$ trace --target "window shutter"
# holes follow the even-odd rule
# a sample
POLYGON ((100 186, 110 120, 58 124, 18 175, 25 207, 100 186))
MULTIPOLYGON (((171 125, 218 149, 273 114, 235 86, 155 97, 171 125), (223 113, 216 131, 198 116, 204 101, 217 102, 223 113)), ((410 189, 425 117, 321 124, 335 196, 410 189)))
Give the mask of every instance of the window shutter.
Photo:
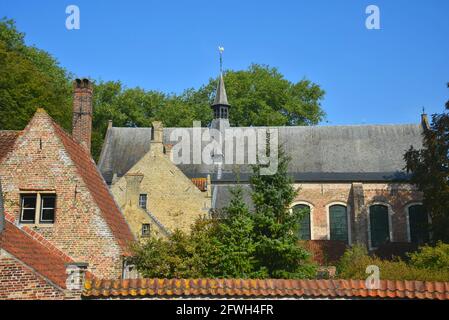
POLYGON ((348 223, 347 208, 342 205, 334 205, 329 208, 329 212, 330 234, 330 240, 341 241, 348 243, 348 223))
POLYGON ((390 241, 389 219, 388 212, 388 207, 381 205, 375 205, 370 207, 370 220, 371 242, 371 246, 375 248, 382 244, 386 243, 390 241))
POLYGON ((310 213, 310 207, 306 205, 298 205, 293 208, 293 210, 305 210, 307 211, 303 214, 302 218, 299 223, 299 229, 298 231, 300 240, 311 240, 311 223, 310 218, 311 220, 310 213))
POLYGON ((410 238, 411 242, 420 245, 424 244, 429 242, 429 230, 428 215, 423 205, 415 205, 408 208, 409 219, 410 233, 410 238))

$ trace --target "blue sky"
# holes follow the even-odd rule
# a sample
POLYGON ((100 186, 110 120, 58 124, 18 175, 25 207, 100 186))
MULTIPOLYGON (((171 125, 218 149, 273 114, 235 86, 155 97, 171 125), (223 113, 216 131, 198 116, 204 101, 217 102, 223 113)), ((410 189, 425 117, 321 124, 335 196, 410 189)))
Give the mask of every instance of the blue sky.
POLYGON ((231 69, 244 69, 253 62, 277 67, 290 81, 298 81, 305 77, 319 84, 327 93, 322 105, 327 115, 323 124, 404 123, 418 122, 423 105, 429 114, 442 111, 449 94, 446 84, 449 80, 449 0, 356 0, 270 1, 252 0, 162 1, 134 0, 122 1, 100 0, 91 1, 83 0, 62 1, 0 0, 0 15, 15 19, 19 29, 27 34, 26 41, 53 54, 63 66, 76 75, 106 80, 120 80, 128 87, 140 86, 144 88, 179 93, 190 87, 199 87, 218 74, 218 45, 225 46, 224 67, 231 69), (81 13, 81 29, 69 31, 65 28, 66 7, 71 4, 79 6, 81 13), (372 3, 380 8, 381 30, 366 30, 365 25, 365 9, 372 3))

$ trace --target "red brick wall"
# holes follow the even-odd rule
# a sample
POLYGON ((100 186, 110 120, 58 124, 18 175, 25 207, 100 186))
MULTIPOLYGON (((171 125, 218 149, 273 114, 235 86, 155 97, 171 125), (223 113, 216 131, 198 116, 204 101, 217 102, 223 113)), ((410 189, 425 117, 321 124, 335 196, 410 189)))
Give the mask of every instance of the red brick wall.
POLYGON ((299 191, 294 204, 305 202, 312 206, 312 240, 327 240, 329 236, 328 207, 332 204, 345 204, 349 209, 351 229, 351 236, 353 244, 358 239, 363 239, 363 243, 367 244, 368 234, 368 230, 367 219, 370 205, 374 203, 381 203, 390 205, 392 212, 392 220, 393 242, 407 242, 406 208, 408 204, 422 201, 422 193, 418 192, 414 187, 408 184, 363 183, 361 185, 363 189, 363 204, 359 214, 363 219, 356 219, 356 214, 354 211, 353 185, 350 183, 308 183, 295 185, 299 191))
POLYGON ((49 281, 33 272, 32 270, 15 259, 6 255, 4 253, 0 255, 0 300, 14 299, 21 300, 34 300, 38 299, 53 300, 60 300, 65 298, 64 291, 51 284, 49 281))
POLYGON ((57 197, 56 220, 54 224, 38 227, 29 226, 60 250, 77 262, 89 262, 89 271, 99 278, 120 278, 122 266, 121 257, 121 250, 102 214, 69 156, 65 151, 61 142, 55 133, 51 120, 45 112, 38 112, 16 143, 16 147, 0 165, 0 173, 4 195, 4 201, 5 211, 14 216, 16 221, 19 221, 20 203, 20 190, 55 190, 57 197))

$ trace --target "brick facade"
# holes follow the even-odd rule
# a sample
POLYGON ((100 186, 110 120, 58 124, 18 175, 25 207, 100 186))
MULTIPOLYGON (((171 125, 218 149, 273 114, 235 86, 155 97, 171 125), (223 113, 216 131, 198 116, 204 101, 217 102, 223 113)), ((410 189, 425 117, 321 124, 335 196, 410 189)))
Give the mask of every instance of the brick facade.
POLYGON ((118 278, 122 275, 122 259, 126 252, 126 240, 132 240, 131 233, 107 188, 96 169, 94 163, 87 154, 77 149, 81 149, 67 134, 63 132, 43 110, 39 110, 18 138, 13 149, 2 162, 0 166, 0 175, 2 179, 5 211, 14 217, 14 223, 25 231, 30 230, 30 234, 38 239, 43 238, 75 261, 88 263, 90 272, 95 276, 118 278), (51 192, 56 194, 56 215, 54 224, 40 224, 24 225, 20 223, 20 193, 51 192), (78 163, 85 163, 84 167, 78 163))
POLYGON ((3 250, 0 249, 0 300, 14 299, 27 300, 45 299, 46 300, 63 300, 66 296, 64 290, 60 288, 32 270, 32 269, 13 257, 3 250))
POLYGON ((328 240, 330 236, 329 225, 329 206, 336 204, 347 206, 349 215, 350 243, 361 243, 369 246, 369 227, 368 223, 369 207, 375 204, 381 204, 388 207, 391 218, 391 222, 392 242, 408 242, 407 207, 411 204, 418 204, 422 203, 422 193, 416 190, 416 188, 409 184, 393 183, 363 183, 316 183, 294 184, 299 192, 292 206, 299 204, 308 204, 311 208, 311 234, 312 240, 328 240))

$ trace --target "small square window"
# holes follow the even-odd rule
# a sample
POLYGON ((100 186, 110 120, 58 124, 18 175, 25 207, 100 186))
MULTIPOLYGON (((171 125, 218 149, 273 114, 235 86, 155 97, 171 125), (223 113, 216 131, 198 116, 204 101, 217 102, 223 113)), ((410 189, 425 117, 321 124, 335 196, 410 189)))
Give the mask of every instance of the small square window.
POLYGON ((41 195, 41 205, 40 222, 43 223, 54 223, 55 217, 56 200, 56 196, 54 195, 41 195))
POLYGON ((145 209, 147 209, 147 194, 140 194, 139 199, 139 204, 140 208, 145 209))
POLYGON ((21 198, 21 213, 20 222, 23 223, 35 223, 36 204, 37 202, 37 195, 22 195, 21 198))
POLYGON ((142 224, 142 237, 149 237, 150 235, 151 229, 151 225, 149 224, 142 224))

